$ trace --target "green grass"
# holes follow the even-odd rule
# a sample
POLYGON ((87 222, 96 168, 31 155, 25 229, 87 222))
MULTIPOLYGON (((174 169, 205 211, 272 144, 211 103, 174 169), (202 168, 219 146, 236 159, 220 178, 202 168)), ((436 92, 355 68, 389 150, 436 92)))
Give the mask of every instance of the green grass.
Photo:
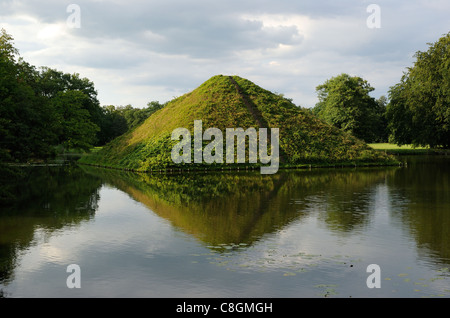
POLYGON ((427 147, 415 147, 412 145, 405 145, 399 146, 395 144, 385 143, 370 143, 372 144, 368 144, 372 149, 383 151, 387 153, 394 154, 424 154, 429 153, 434 151, 427 147))
POLYGON ((99 146, 101 147, 94 147, 90 149, 91 154, 92 153, 96 153, 102 149, 104 147, 99 146))

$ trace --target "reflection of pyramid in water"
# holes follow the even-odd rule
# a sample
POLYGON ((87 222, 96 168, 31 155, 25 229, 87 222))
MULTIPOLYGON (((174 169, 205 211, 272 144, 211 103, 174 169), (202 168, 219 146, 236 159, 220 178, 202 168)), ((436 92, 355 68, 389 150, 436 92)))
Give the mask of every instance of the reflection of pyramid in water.
MULTIPOLYGON (((203 124, 203 129, 216 128, 223 132, 228 128, 234 129, 263 128, 271 129, 275 128, 279 129, 279 149, 281 165, 294 166, 309 164, 330 164, 359 162, 364 163, 385 163, 395 161, 383 153, 375 151, 362 141, 316 118, 310 111, 296 106, 290 100, 266 90, 245 79, 235 76, 218 75, 213 77, 191 92, 173 100, 164 107, 150 116, 143 124, 132 131, 115 139, 98 152, 82 158, 80 163, 143 171, 176 167, 193 169, 201 167, 201 163, 191 164, 174 164, 171 157, 171 149, 180 141, 171 139, 172 132, 178 128, 187 128, 193 136, 194 121, 201 120, 203 124)), ((210 165, 204 164, 205 167, 217 167, 225 165, 215 163, 210 165)), ((251 165, 260 165, 259 161, 251 165)), ((204 146, 210 143, 204 142, 204 146)))
MULTIPOLYGON (((257 172, 227 173, 193 173, 182 175, 175 174, 159 175, 139 174, 92 168, 84 168, 87 172, 99 176, 107 182, 127 193, 134 199, 144 204, 159 216, 168 220, 176 227, 211 246, 223 244, 231 245, 237 243, 251 244, 266 234, 282 229, 295 220, 300 220, 312 211, 309 198, 328 189, 331 194, 342 186, 352 190, 369 186, 377 183, 384 179, 389 170, 383 169, 374 169, 353 173, 343 169, 312 171, 291 171, 274 175, 261 175, 257 172)), ((333 231, 348 232, 366 222, 369 214, 349 214, 347 210, 342 212, 339 203, 333 202, 333 194, 330 199, 324 220, 333 231)), ((367 210, 368 201, 362 199, 359 203, 356 198, 352 198, 353 210, 367 210)))
POLYGON ((118 172, 109 170, 110 176, 106 180, 127 193, 134 199, 144 204, 159 216, 168 220, 176 227, 210 245, 227 244, 238 242, 250 244, 265 233, 273 231, 274 224, 286 224, 297 215, 285 207, 277 206, 276 198, 284 180, 283 175, 267 176, 262 176, 258 173, 233 175, 226 173, 203 175, 199 173, 193 173, 178 180, 178 176, 162 176, 140 175, 122 173, 117 177, 118 172))

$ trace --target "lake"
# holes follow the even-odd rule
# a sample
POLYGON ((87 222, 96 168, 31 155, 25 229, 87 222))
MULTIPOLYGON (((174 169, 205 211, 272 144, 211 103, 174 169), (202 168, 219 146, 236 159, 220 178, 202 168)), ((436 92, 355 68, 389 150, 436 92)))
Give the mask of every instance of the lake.
POLYGON ((13 206, 0 208, 0 297, 237 297, 312 298, 385 297, 450 297, 450 156, 412 156, 400 158, 408 165, 399 167, 280 170, 276 175, 261 175, 258 170, 250 172, 221 172, 173 174, 136 174, 75 165, 23 168, 27 179, 15 188, 21 199, 13 206), (79 288, 69 288, 69 282, 80 282, 79 288), (72 263, 78 266, 78 271, 67 270, 72 263), (379 266, 374 270, 370 269, 372 264, 379 266))

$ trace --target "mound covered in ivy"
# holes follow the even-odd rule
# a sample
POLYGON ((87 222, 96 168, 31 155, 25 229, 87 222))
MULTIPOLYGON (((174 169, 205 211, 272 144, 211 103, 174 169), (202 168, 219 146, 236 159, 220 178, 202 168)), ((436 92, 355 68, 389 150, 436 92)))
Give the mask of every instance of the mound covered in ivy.
MULTIPOLYGON (((297 106, 288 99, 264 89, 241 77, 218 75, 211 78, 193 91, 172 100, 163 108, 152 114, 143 124, 110 142, 98 152, 89 154, 80 159, 80 163, 113 168, 146 172, 161 169, 209 169, 238 168, 242 169, 260 166, 262 163, 248 163, 243 164, 231 163, 174 163, 171 156, 172 148, 180 141, 172 139, 172 132, 178 128, 187 128, 193 136, 195 120, 202 120, 203 129, 217 128, 224 132, 228 128, 256 128, 279 129, 279 141, 280 167, 351 165, 384 165, 397 163, 394 158, 371 148, 363 141, 328 124, 314 116, 309 110, 297 106)), ((203 141, 204 146, 209 141, 203 141)))

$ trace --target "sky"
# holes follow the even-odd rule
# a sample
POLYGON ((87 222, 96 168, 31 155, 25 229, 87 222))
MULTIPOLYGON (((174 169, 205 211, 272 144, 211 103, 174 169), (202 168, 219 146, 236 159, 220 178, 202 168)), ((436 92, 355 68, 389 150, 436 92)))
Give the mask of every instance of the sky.
POLYGON ((145 107, 149 101, 165 102, 191 91, 213 76, 220 74, 241 76, 270 91, 282 94, 301 107, 313 107, 318 102, 316 87, 332 77, 344 73, 365 78, 375 90, 370 94, 376 98, 388 94, 389 88, 399 82, 403 73, 414 64, 414 53, 428 50, 428 43, 433 43, 450 31, 450 0, 372 0, 368 1, 360 0, 271 0, 108 0, 0 0, 0 27, 14 37, 14 44, 25 61, 37 67, 46 66, 67 73, 76 73, 94 82, 101 105, 131 105, 138 108, 145 107))

